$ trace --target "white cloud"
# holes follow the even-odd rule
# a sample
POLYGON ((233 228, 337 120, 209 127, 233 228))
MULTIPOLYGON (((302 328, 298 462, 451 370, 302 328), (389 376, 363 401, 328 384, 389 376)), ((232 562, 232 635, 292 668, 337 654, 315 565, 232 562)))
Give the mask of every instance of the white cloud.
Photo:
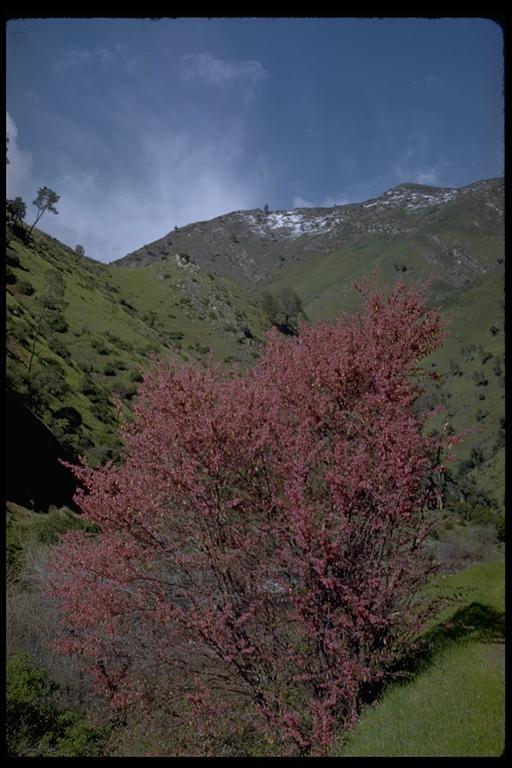
POLYGON ((7 165, 6 188, 8 198, 12 198, 21 195, 31 177, 32 157, 30 153, 19 148, 18 141, 18 130, 14 121, 7 111, 6 116, 6 132, 9 137, 8 152, 9 163, 7 165))
POLYGON ((392 174, 397 183, 415 183, 435 186, 440 184, 440 180, 442 172, 441 167, 430 165, 432 166, 417 164, 413 158, 404 162, 403 160, 396 163, 393 168, 392 174))
MULTIPOLYGON (((86 254, 100 261, 109 262, 161 237, 172 231, 175 225, 180 227, 192 222, 209 219, 231 211, 261 207, 272 187, 271 172, 264 160, 250 173, 243 163, 244 134, 241 127, 233 126, 221 141, 195 142, 183 134, 153 133, 140 136, 137 151, 144 159, 144 170, 135 179, 119 173, 106 179, 100 170, 81 172, 71 167, 49 178, 40 178, 31 172, 30 155, 18 148, 16 127, 8 115, 8 130, 11 136, 8 171, 10 196, 20 195, 29 204, 39 186, 48 185, 61 196, 57 205, 58 215, 44 215, 37 226, 73 248, 78 242, 85 247, 86 254)), ((27 221, 34 221, 29 209, 27 221)), ((87 134, 83 134, 83 141, 87 142, 87 134)))
POLYGON ((340 206, 349 204, 353 201, 346 196, 329 196, 319 201, 314 202, 306 200, 300 196, 295 196, 293 199, 293 208, 320 207, 329 207, 340 206))
POLYGON ((63 54, 58 60, 54 62, 54 70, 61 70, 85 66, 94 63, 100 63, 104 65, 110 65, 114 60, 114 56, 111 51, 104 48, 89 49, 79 48, 73 45, 68 45, 63 54))
POLYGON ((260 62, 255 60, 227 60, 216 57, 207 51, 199 54, 187 54, 181 58, 181 78, 184 83, 199 81, 220 89, 226 89, 235 85, 244 86, 243 97, 248 101, 252 99, 257 85, 268 78, 268 72, 260 62))

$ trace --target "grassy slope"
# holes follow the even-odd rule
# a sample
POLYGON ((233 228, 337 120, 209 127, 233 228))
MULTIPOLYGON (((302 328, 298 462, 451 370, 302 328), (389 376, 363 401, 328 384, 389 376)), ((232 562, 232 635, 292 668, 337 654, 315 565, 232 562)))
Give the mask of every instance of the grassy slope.
MULTIPOLYGON (((484 628, 475 621, 472 631, 467 627, 462 639, 445 641, 438 650, 431 663, 410 682, 388 688, 379 704, 365 712, 344 745, 338 744, 332 753, 337 756, 500 756, 504 747, 505 712, 504 707, 504 646, 494 638, 480 639, 484 628)), ((504 608, 504 563, 488 563, 436 581, 434 588, 440 593, 453 595, 459 610, 476 602, 486 608, 478 615, 502 615, 504 608)), ((454 612, 453 606, 437 618, 446 621, 454 612)))
POLYGON ((21 263, 10 268, 17 281, 7 286, 7 324, 8 372, 12 387, 26 394, 28 362, 40 311, 37 299, 44 290, 44 276, 48 269, 55 268, 62 274, 66 287, 64 316, 69 327, 66 332, 51 334, 67 351, 65 358, 49 349, 48 333, 43 329, 36 342, 33 377, 53 364, 59 366, 67 385, 65 396, 50 397, 47 407, 39 414, 50 427, 53 412, 63 405, 75 407, 84 419, 76 443, 87 453, 96 446, 115 445, 117 424, 115 407, 108 398, 115 388, 134 392, 133 376, 139 366, 146 367, 152 352, 164 357, 174 354, 183 360, 206 360, 210 349, 217 359, 249 361, 257 348, 257 339, 263 336, 264 319, 255 305, 235 286, 202 272, 189 276, 174 263, 166 265, 164 278, 158 266, 121 270, 77 257, 70 249, 35 229, 33 233, 34 243, 30 248, 17 237, 10 237, 9 250, 21 263), (88 373, 107 402, 108 417, 97 418, 88 396, 81 392, 84 372, 88 373), (28 281, 34 289, 32 295, 22 292, 23 281, 28 281), (243 328, 249 329, 255 339, 247 339, 243 328))
MULTIPOLYGON (((351 313, 360 309, 361 301, 352 284, 368 276, 374 268, 379 268, 379 279, 387 284, 400 279, 409 284, 432 278, 431 301, 441 306, 443 318, 448 321, 448 337, 443 345, 426 364, 435 368, 442 377, 439 387, 430 393, 430 401, 445 404, 449 418, 457 432, 471 428, 456 453, 457 461, 466 461, 474 447, 483 449, 485 461, 468 472, 481 488, 503 509, 504 467, 504 449, 496 447, 501 419, 504 415, 504 378, 493 371, 498 359, 504 369, 504 342, 503 319, 504 280, 502 267, 497 264, 499 242, 477 238, 486 272, 475 276, 471 285, 458 284, 459 278, 452 270, 450 264, 429 264, 417 242, 400 239, 373 237, 326 254, 311 256, 297 264, 285 265, 261 287, 275 291, 280 285, 291 285, 302 299, 306 313, 311 320, 334 320, 342 311, 351 313), (474 377, 481 370, 488 383, 484 386, 477 386, 474 377), (405 263, 408 268, 406 272, 397 271, 396 266, 405 263), (453 373, 451 361, 459 367, 460 373, 453 373), (491 332, 492 325, 499 329, 495 336, 491 332)), ((436 420, 435 425, 447 420, 445 416, 436 420)), ((456 241, 461 242, 460 232, 456 241)))

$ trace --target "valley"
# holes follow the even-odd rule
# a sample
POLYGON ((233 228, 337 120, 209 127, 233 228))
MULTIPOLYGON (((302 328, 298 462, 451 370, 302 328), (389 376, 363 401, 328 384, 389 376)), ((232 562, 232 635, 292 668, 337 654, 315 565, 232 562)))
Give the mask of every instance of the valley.
MULTIPOLYGON (((457 190, 403 184, 367 202, 324 209, 297 209, 293 211, 241 211, 183 227, 109 265, 91 260, 35 228, 29 238, 25 224, 9 222, 6 229, 7 381, 8 411, 7 553, 13 615, 12 644, 31 655, 47 628, 33 630, 34 612, 28 606, 33 592, 19 580, 27 564, 65 531, 89 527, 77 513, 72 499, 75 483, 64 464, 84 455, 91 466, 122 461, 124 451, 118 435, 120 425, 132 420, 138 385, 155 359, 207 366, 248 369, 258 360, 268 330, 277 323, 268 306, 291 296, 295 314, 287 332, 294 335, 297 322, 335 321, 341 315, 360 311, 360 296, 353 286, 373 274, 377 283, 389 285, 399 280, 409 285, 429 281, 429 303, 440 307, 447 333, 445 343, 422 363, 436 377, 420 398, 422 408, 444 407, 429 423, 429 430, 442 430, 447 422, 462 439, 447 470, 446 500, 437 537, 430 542, 431 553, 446 575, 476 564, 501 560, 504 534, 504 399, 505 395, 503 179, 491 179, 457 190)), ((485 646, 475 646, 475 666, 483 676, 485 646)), ((53 672, 53 657, 41 652, 38 663, 53 672)), ((57 662, 55 673, 60 685, 65 678, 57 662)))

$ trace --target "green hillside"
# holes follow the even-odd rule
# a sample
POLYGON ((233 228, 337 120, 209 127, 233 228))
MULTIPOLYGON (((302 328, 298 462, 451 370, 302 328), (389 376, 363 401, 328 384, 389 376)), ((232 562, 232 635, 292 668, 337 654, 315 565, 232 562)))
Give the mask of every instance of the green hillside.
POLYGON ((440 383, 428 394, 431 405, 442 403, 446 406, 446 414, 457 431, 470 429, 456 455, 462 461, 468 461, 474 448, 482 452, 477 465, 467 470, 489 492, 492 488, 498 504, 504 504, 499 489, 504 487, 502 475, 496 484, 498 470, 503 464, 503 426, 505 390, 504 345, 504 277, 502 267, 496 263, 496 268, 479 276, 471 285, 457 289, 446 280, 440 280, 441 271, 427 270, 424 266, 410 267, 420 259, 415 258, 412 243, 406 257, 404 248, 400 256, 409 266, 407 272, 397 271, 394 265, 399 257, 395 245, 386 251, 383 244, 369 243, 363 249, 335 253, 290 268, 278 283, 266 283, 265 288, 273 290, 283 284, 292 286, 302 299, 306 313, 312 319, 334 319, 341 311, 352 312, 360 308, 359 295, 353 290, 353 283, 362 280, 372 268, 379 267, 379 280, 389 283, 399 278, 410 284, 432 278, 431 303, 439 305, 447 322, 448 335, 444 344, 428 362, 441 375, 440 383), (379 256, 371 256, 377 251, 379 256))
POLYGON ((453 471, 464 475, 468 482, 475 483, 503 510, 504 474, 504 399, 505 395, 504 338, 504 267, 499 240, 482 243, 480 267, 471 280, 451 271, 450 261, 439 261, 433 266, 422 256, 419 242, 390 239, 368 238, 361 244, 306 258, 297 264, 284 265, 278 280, 266 280, 261 289, 275 291, 284 285, 292 287, 302 300, 308 318, 333 320, 342 312, 354 312, 360 308, 360 298, 353 286, 377 268, 380 282, 387 283, 400 279, 409 284, 431 280, 430 302, 441 307, 443 317, 447 322, 447 337, 445 343, 426 363, 436 370, 440 378, 437 384, 431 386, 424 400, 430 405, 444 404, 446 411, 432 423, 441 426, 448 418, 457 432, 465 432, 463 443, 457 448, 453 471))
POLYGON ((219 361, 248 363, 256 353, 266 325, 261 310, 239 288, 180 259, 130 270, 120 270, 80 256, 54 239, 35 229, 30 243, 26 241, 24 230, 8 228, 7 252, 7 390, 17 392, 65 446, 76 452, 84 452, 95 462, 112 455, 117 446, 118 409, 111 396, 116 393, 121 399, 124 412, 128 416, 142 368, 147 366, 152 354, 162 357, 173 355, 184 361, 193 359, 207 361, 210 351, 219 361), (55 284, 61 282, 61 296, 53 296, 55 284))
MULTIPOLYGON (((432 280, 431 301, 440 305, 449 324, 446 344, 427 362, 441 377, 425 395, 424 405, 444 404, 447 414, 438 417, 434 427, 449 419, 456 431, 467 431, 451 471, 465 490, 458 500, 475 502, 488 522, 503 514, 504 420, 504 279, 503 232, 500 223, 501 179, 449 191, 404 184, 376 201, 326 210, 339 217, 346 242, 342 247, 328 248, 331 229, 290 239, 278 214, 260 217, 258 232, 249 212, 240 212, 185 228, 133 255, 107 266, 81 256, 35 228, 29 244, 22 228, 9 227, 7 249, 7 388, 18 393, 69 450, 85 453, 95 462, 116 454, 119 410, 111 395, 120 395, 125 416, 129 416, 141 366, 147 365, 152 353, 206 361, 210 353, 226 365, 237 360, 246 365, 256 356, 267 322, 259 298, 266 290, 276 294, 284 287, 296 290, 308 318, 333 320, 342 312, 357 311, 359 298, 352 285, 378 268, 381 282, 432 280), (52 269, 60 275, 61 295, 55 308, 42 310, 52 269), (246 254, 212 257, 211 248, 227 239, 246 254), (197 261, 175 247, 182 241, 194 246, 197 261), (237 284, 208 268, 233 275, 237 284), (247 285, 251 269, 261 276, 247 285)), ((317 223, 317 209, 306 209, 309 223, 317 223)))
POLYGON ((427 363, 439 373, 439 381, 426 393, 424 404, 445 406, 447 412, 432 423, 436 427, 450 419, 456 432, 466 433, 451 469, 465 488, 461 497, 482 509, 492 507, 503 515, 504 459, 504 272, 503 179, 487 179, 456 190, 404 183, 365 203, 323 208, 307 208, 266 213, 260 210, 234 212, 209 221, 195 223, 179 229, 115 262, 115 267, 126 275, 146 264, 161 269, 177 251, 185 251, 196 264, 219 275, 227 276, 255 298, 269 292, 276 294, 283 288, 292 288, 301 299, 307 318, 333 320, 342 312, 353 312, 359 308, 359 296, 352 286, 378 268, 380 282, 387 283, 400 279, 409 284, 431 279, 430 301, 441 306, 450 333, 443 347, 427 363))

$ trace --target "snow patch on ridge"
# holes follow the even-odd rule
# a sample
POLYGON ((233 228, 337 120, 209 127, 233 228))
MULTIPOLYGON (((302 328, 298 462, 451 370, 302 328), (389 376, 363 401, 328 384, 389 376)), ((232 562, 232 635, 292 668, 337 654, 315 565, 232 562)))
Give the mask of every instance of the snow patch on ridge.
POLYGON ((387 206, 396 207, 402 207, 408 210, 418 210, 429 207, 442 205, 451 201, 457 197, 459 191, 456 189, 444 189, 433 192, 425 192, 409 188, 402 186, 386 191, 382 197, 363 203, 362 207, 366 209, 376 207, 383 208, 387 206))

